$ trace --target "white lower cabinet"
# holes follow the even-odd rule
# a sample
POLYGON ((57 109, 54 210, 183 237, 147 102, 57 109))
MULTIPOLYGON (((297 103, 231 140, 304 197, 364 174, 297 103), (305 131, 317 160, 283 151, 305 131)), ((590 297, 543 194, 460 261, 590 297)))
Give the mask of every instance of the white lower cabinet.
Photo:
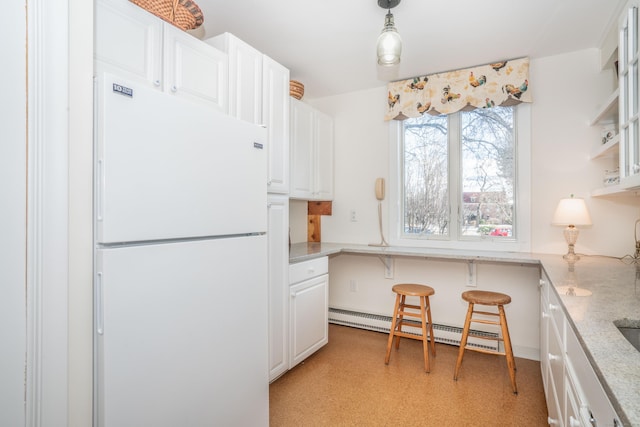
POLYGON ((289 300, 289 251, 288 246, 289 200, 287 196, 269 194, 268 199, 268 259, 269 325, 269 380, 272 381, 287 371, 289 366, 289 320, 288 316, 289 300))
POLYGON ((329 282, 327 257, 319 258, 290 265, 289 278, 290 276, 289 305, 290 321, 289 328, 289 368, 291 369, 323 346, 328 343, 328 288, 329 282))
POLYGON ((565 315, 562 304, 544 270, 541 277, 541 307, 540 326, 541 330, 540 357, 542 375, 548 411, 548 423, 552 426, 576 427, 583 426, 621 426, 616 414, 582 347, 570 322, 565 315))

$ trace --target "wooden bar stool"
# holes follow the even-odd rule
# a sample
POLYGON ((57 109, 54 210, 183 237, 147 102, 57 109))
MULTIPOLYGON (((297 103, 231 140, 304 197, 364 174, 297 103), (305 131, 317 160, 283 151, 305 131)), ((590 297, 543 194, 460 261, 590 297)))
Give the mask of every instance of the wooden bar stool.
POLYGON ((462 298, 469 303, 458 356, 454 374, 454 380, 457 380, 465 350, 471 350, 484 353, 502 355, 506 357, 513 393, 517 395, 517 390, 515 373, 516 369, 504 307, 511 302, 511 297, 505 294, 496 292, 477 290, 462 292, 462 298), (472 322, 495 325, 500 325, 502 336, 494 337, 470 333, 470 326, 472 322), (467 346, 467 341, 469 336, 477 338, 497 341, 499 350, 499 342, 503 340, 504 346, 504 352, 486 349, 479 347, 467 346), (487 306, 497 306, 498 313, 475 310, 475 304, 487 306), (493 316, 498 317, 498 321, 490 320, 483 318, 473 318, 474 314, 485 316, 493 316))
POLYGON ((431 342, 431 351, 435 358, 435 344, 434 340, 429 297, 435 293, 434 289, 426 285, 412 284, 396 284, 391 288, 396 294, 396 298, 393 317, 388 342, 385 360, 385 364, 389 363, 391 349, 394 337, 396 337, 396 349, 398 349, 401 337, 419 340, 423 341, 423 347, 425 372, 430 372, 428 338, 431 342), (415 322, 406 321, 405 316, 419 318, 421 323, 422 335, 420 336, 402 331, 402 326, 412 326, 417 327, 415 322), (419 305, 406 304, 406 296, 412 296, 419 297, 419 305), (419 311, 405 311, 408 309, 419 311))

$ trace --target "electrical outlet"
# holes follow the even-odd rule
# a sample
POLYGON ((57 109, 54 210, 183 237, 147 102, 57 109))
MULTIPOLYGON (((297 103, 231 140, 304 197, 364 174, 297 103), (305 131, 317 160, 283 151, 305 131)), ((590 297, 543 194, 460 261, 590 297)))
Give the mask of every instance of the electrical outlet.
POLYGON ((357 219, 356 210, 350 210, 350 221, 353 222, 357 222, 357 219))
POLYGON ((358 288, 357 280, 351 279, 349 283, 349 286, 350 292, 357 292, 358 288))

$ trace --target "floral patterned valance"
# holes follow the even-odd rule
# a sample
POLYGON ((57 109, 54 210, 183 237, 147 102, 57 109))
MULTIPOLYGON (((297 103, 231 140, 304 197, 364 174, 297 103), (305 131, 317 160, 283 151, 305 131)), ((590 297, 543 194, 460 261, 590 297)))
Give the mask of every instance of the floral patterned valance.
POLYGON ((436 115, 454 113, 464 109, 485 108, 514 105, 524 102, 532 102, 531 94, 528 90, 529 80, 529 58, 521 58, 486 65, 392 82, 388 83, 388 106, 384 120, 403 120, 410 117, 418 117, 426 113, 436 115))

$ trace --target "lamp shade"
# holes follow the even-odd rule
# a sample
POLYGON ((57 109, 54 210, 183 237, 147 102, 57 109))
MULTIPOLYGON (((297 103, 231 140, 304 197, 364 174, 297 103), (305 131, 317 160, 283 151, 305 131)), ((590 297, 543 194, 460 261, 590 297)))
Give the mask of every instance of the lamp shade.
POLYGON ((400 60, 402 48, 402 40, 394 25, 393 15, 389 12, 385 18, 385 25, 377 40, 377 50, 378 64, 385 66, 392 66, 400 63, 400 60))
POLYGON ((591 218, 584 199, 583 198, 569 198, 561 199, 556 209, 552 222, 553 225, 563 226, 590 225, 592 224, 591 218))

